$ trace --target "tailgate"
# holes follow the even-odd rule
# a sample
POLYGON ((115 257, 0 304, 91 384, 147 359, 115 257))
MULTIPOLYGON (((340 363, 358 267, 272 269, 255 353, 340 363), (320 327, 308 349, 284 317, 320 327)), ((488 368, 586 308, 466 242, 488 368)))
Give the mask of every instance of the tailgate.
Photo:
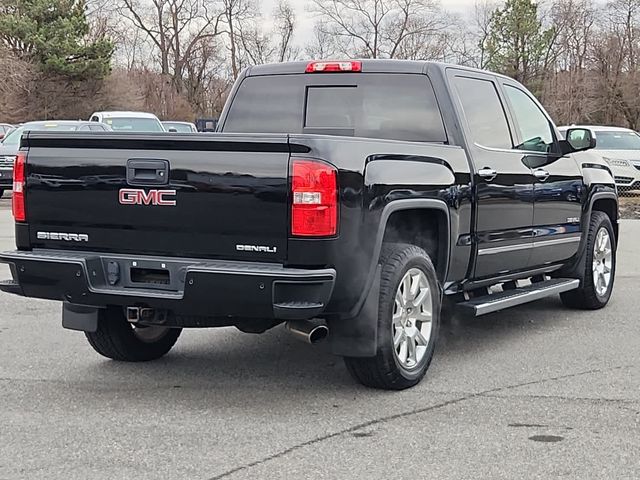
POLYGON ((255 135, 97 134, 54 134, 33 132, 23 141, 28 147, 26 205, 31 248, 39 248, 167 255, 173 256, 283 262, 286 257, 288 230, 288 177, 289 147, 286 135, 255 135))

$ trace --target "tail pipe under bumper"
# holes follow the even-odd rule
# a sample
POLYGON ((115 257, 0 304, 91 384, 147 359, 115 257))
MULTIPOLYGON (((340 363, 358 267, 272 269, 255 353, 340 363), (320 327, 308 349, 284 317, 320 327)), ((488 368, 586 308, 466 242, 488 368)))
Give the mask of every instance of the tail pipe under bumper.
POLYGON ((329 333, 327 325, 318 321, 308 320, 296 320, 292 321, 289 321, 285 324, 285 328, 297 339, 309 344, 316 344, 326 339, 329 333))

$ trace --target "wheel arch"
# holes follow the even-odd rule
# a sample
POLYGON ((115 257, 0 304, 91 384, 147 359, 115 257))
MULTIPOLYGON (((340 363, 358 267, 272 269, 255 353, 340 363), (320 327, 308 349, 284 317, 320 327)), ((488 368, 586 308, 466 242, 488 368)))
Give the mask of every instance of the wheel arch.
POLYGON ((578 251, 574 258, 558 271, 554 272, 554 276, 560 277, 564 276, 584 280, 584 267, 586 259, 587 241, 587 236, 584 229, 589 227, 591 219, 592 211, 600 211, 606 214, 610 218, 617 244, 619 232, 618 198, 616 192, 609 185, 593 185, 594 189, 601 188, 606 190, 592 191, 588 200, 583 208, 583 215, 582 219, 583 233, 578 251))
POLYGON ((597 192, 591 197, 589 209, 588 213, 590 218, 592 211, 600 211, 606 214, 610 219, 614 230, 616 242, 617 243, 619 235, 619 226, 618 222, 619 220, 618 197, 614 192, 597 192))
POLYGON ((436 269, 439 281, 442 285, 446 279, 449 261, 450 249, 450 219, 448 207, 444 201, 432 199, 422 200, 398 200, 387 205, 383 211, 376 243, 375 261, 379 260, 382 247, 385 243, 407 243, 421 247, 428 253, 436 269))
POLYGON ((450 242, 450 214, 448 205, 442 199, 399 199, 386 204, 381 214, 368 276, 368 281, 357 303, 346 318, 327 318, 330 330, 329 343, 334 354, 355 357, 365 357, 375 355, 377 342, 378 305, 380 288, 380 268, 379 261, 389 221, 393 215, 402 212, 418 212, 427 216, 434 215, 438 220, 438 239, 444 239, 438 251, 438 265, 436 269, 441 288, 447 273, 451 249, 450 242))
POLYGON ((378 271, 378 265, 389 221, 394 213, 409 211, 431 212, 437 214, 438 222, 439 239, 438 258, 432 260, 436 266, 439 281, 443 284, 447 276, 451 249, 451 220, 449 207, 443 199, 425 198, 423 199, 399 199, 388 203, 383 207, 378 224, 374 245, 368 269, 368 280, 358 300, 349 313, 348 317, 358 315, 369 295, 378 271))

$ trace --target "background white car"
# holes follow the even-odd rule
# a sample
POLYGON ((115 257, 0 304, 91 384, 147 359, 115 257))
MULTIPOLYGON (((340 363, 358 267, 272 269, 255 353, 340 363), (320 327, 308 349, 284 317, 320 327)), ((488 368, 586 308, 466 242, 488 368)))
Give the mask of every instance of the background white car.
POLYGON ((103 111, 93 113, 90 118, 90 121, 104 123, 108 125, 115 131, 146 132, 164 132, 166 131, 159 119, 153 114, 145 112, 127 111, 103 111))
POLYGON ((585 128, 591 130, 596 140, 596 148, 585 153, 600 156, 609 166, 615 177, 616 185, 621 193, 640 192, 640 134, 631 129, 605 126, 574 126, 558 127, 564 137, 568 128, 585 128))

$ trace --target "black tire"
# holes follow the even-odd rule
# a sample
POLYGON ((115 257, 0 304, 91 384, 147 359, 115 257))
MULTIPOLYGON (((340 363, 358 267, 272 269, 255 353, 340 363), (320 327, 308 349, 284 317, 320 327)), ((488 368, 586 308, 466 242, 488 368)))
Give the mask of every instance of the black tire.
POLYGON ((0 189, 0 199, 3 197, 4 193, 4 189, 0 189))
POLYGON ((381 274, 378 319, 378 343, 376 357, 345 357, 344 360, 348 370, 355 380, 369 387, 390 390, 402 390, 416 385, 422 380, 431 362, 434 353, 440 320, 441 296, 435 269, 427 253, 419 247, 405 244, 391 244, 384 247, 381 256, 381 274), (396 293, 405 274, 412 268, 416 268, 425 274, 432 296, 432 329, 423 358, 415 367, 408 369, 398 360, 393 343, 392 327, 396 293))
POLYGON ((616 240, 610 219, 605 213, 598 211, 594 211, 591 216, 589 227, 587 233, 583 279, 578 289, 567 292, 561 294, 561 299, 564 305, 571 308, 593 310, 603 308, 609 302, 612 292, 615 278, 616 264, 616 240), (609 235, 612 250, 611 279, 605 294, 599 294, 596 289, 593 272, 594 248, 597 235, 602 228, 606 229, 609 235))
MULTIPOLYGON (((122 308, 109 308, 101 310, 98 325, 97 332, 84 332, 89 343, 97 353, 113 360, 131 362, 140 362, 158 359, 170 351, 180 335, 182 329, 168 328, 162 330, 151 338, 143 339, 144 335, 136 334, 136 328, 127 321, 122 308)), ((159 328, 157 327, 147 327, 145 328, 159 328)), ((141 332, 145 327, 141 327, 141 332)))

